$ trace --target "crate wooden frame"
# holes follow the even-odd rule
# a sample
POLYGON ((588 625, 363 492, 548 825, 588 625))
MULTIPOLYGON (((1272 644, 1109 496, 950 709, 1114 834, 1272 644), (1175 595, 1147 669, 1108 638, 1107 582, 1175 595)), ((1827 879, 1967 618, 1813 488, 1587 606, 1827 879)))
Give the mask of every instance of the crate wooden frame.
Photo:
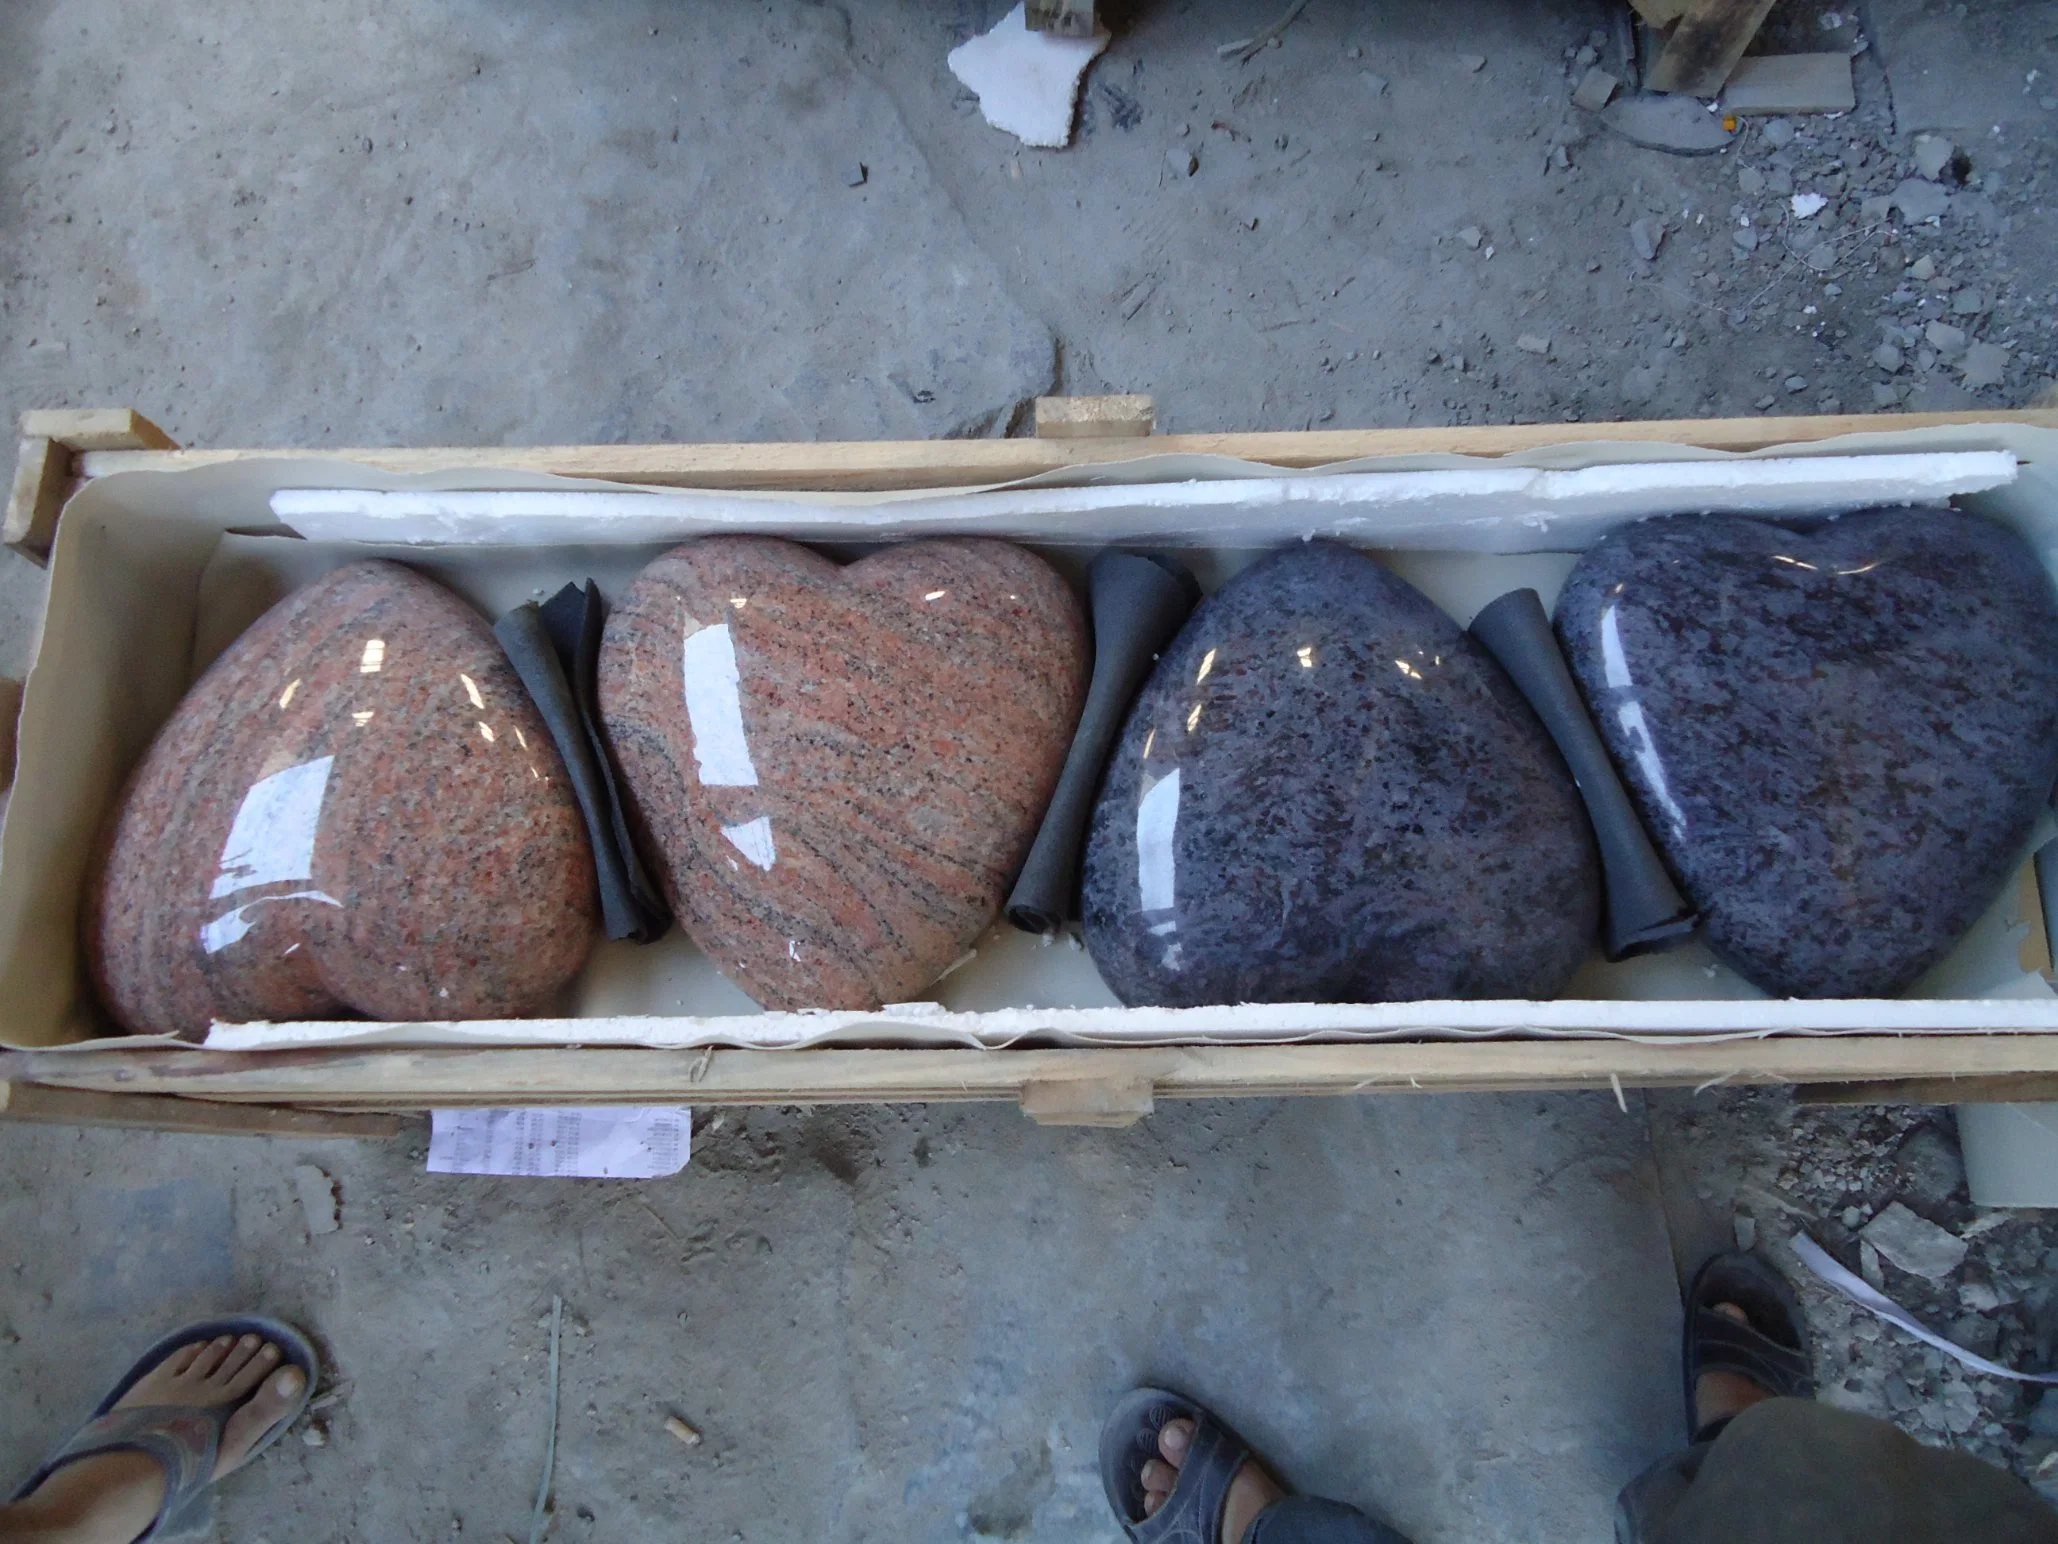
MULTIPOLYGON (((392 1113, 462 1105, 693 1103, 702 1105, 991 1100, 1013 1102, 1044 1124, 1121 1126, 1146 1115, 1160 1098, 1792 1084, 1825 1102, 1966 1102, 2058 1099, 2058 1034, 1856 1035, 1829 1037, 1438 1041, 1156 1048, 699 1050, 600 1048, 349 1048, 248 1053, 143 1049, 38 1050, 0 1054, 0 1117, 307 1137, 387 1135, 404 1127, 392 1113)), ((1153 419, 1144 398, 1060 404, 1038 414, 1052 424, 1094 424, 1037 439, 321 450, 323 459, 406 473, 469 468, 526 471, 693 488, 834 491, 927 488, 1002 482, 1079 464, 1133 458, 1153 419)), ((1433 453, 1497 456, 1579 441, 1650 441, 1743 451, 1862 433, 2011 422, 2058 429, 2058 408, 1999 413, 1901 414, 1151 436, 1152 452, 1225 455, 1292 469, 1364 457, 1433 453)), ((300 452, 177 448, 161 429, 127 409, 27 414, 3 539, 36 562, 45 561, 64 502, 86 481, 126 470, 169 471, 300 452)))

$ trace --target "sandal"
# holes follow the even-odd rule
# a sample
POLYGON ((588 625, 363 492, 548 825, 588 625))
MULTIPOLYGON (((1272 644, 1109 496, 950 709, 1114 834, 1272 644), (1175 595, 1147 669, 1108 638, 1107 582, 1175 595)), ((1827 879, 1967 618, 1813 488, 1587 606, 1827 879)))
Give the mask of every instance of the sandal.
POLYGON ((1124 1396, 1107 1419, 1100 1437, 1099 1462, 1105 1493, 1127 1536, 1138 1544, 1238 1544, 1221 1538, 1220 1525, 1230 1484, 1245 1462, 1253 1457, 1252 1450, 1237 1434, 1203 1407, 1177 1393, 1145 1387, 1124 1396), (1155 1514, 1144 1517, 1141 1472, 1146 1461, 1161 1457, 1159 1438, 1164 1427, 1175 1418, 1191 1421, 1195 1431, 1171 1493, 1155 1514))
POLYGON ((1741 1375, 1776 1397, 1812 1398, 1815 1392, 1810 1346, 1802 1316, 1790 1287, 1776 1272, 1754 1257, 1740 1252, 1715 1255, 1700 1268, 1686 1294, 1682 1365, 1687 1429, 1693 1444, 1713 1441, 1732 1416, 1699 1424, 1696 1393, 1698 1378, 1705 1373, 1719 1371, 1741 1375), (1742 1323, 1714 1309, 1723 1302, 1741 1308, 1750 1322, 1742 1323))
POLYGON ((87 1419, 10 1499, 24 1500, 57 1470, 79 1460, 114 1451, 140 1451, 157 1460, 165 1469, 165 1493, 156 1516, 135 1543, 142 1544, 185 1523, 185 1515, 212 1482, 222 1433, 241 1403, 216 1406, 137 1406, 118 1410, 114 1408, 136 1383, 181 1348, 227 1336, 258 1335, 280 1347, 283 1359, 273 1374, 287 1366, 299 1368, 305 1378, 300 1399, 253 1445, 247 1464, 282 1436, 312 1398, 321 1365, 308 1339, 288 1325, 265 1317, 239 1316, 196 1323, 163 1338, 142 1355, 87 1419))

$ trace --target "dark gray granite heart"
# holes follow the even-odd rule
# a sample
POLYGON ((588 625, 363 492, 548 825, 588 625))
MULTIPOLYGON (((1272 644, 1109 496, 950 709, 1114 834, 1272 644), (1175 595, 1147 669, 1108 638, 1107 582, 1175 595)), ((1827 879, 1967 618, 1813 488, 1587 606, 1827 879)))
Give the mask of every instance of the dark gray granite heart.
POLYGON ((1644 521, 1607 537, 1581 558, 1559 599, 1555 625, 1599 728, 1656 842, 1705 922, 1709 944, 1764 990, 1783 996, 1858 997, 1898 994, 1940 959, 2001 890, 2058 775, 2058 594, 2032 549, 2007 527, 1956 511, 1892 510, 1846 515, 1803 534, 1764 522, 1712 515, 1644 521))
POLYGON ((1109 987, 1128 1005, 1553 996, 1591 949, 1599 912, 1597 857, 1574 784, 1542 727, 1496 664, 1428 599, 1368 557, 1333 543, 1298 544, 1258 562, 1204 601, 1161 659, 1127 719, 1091 823, 1081 883, 1086 942, 1109 987))

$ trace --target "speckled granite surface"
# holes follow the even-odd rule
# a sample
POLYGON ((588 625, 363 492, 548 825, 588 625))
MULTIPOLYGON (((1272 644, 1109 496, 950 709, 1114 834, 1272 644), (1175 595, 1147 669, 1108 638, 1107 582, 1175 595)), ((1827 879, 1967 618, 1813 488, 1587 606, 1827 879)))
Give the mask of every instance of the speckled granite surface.
POLYGON ((1844 516, 1807 535, 1743 518, 1685 516, 1639 523, 1603 540, 1580 560, 1558 602, 1555 624, 1604 738, 1660 850, 1703 916, 1710 944, 1766 991, 1788 996, 1869 996, 1897 994, 1940 958, 1999 892, 2058 773, 2058 596, 2030 548, 2004 526, 1952 511, 1884 511, 1844 516))
POLYGON ((89 890, 85 923, 89 956, 103 1002, 129 1031, 199 1033, 212 1021, 348 1017, 412 1020, 507 1017, 543 1011, 583 964, 596 934, 597 902, 588 840, 553 744, 484 620, 455 596, 398 564, 354 563, 290 595, 247 630, 190 689, 133 774, 89 890))
POLYGON ((1574 784, 1540 725, 1495 663, 1428 599, 1365 555, 1320 541, 1287 548, 1246 570, 1201 604, 1140 694, 1112 759, 1090 831, 1082 886, 1086 942, 1109 985, 1125 1003, 1189 1006, 1247 1001, 1376 1001, 1455 997, 1552 997, 1594 945, 1600 904, 1597 858, 1574 784))
POLYGON ((638 824, 686 931, 743 990, 768 1008, 862 1009, 916 997, 964 954, 993 918, 1053 788, 1080 708, 1089 656, 1083 614, 1071 591, 1043 559, 1000 541, 948 540, 896 545, 845 568, 791 541, 716 536, 675 548, 645 570, 608 621, 599 670, 602 713, 638 824))

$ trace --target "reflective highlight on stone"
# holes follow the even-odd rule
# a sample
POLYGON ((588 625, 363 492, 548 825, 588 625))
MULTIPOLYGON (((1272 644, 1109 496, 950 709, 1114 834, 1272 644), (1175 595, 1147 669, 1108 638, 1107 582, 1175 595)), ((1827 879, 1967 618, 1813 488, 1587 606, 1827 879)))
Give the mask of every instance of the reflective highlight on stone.
POLYGON ((1788 997, 1860 997, 1898 994, 1941 958, 2000 892, 2058 775, 2058 595, 2032 549, 2005 526, 1954 510, 1894 510, 1845 515, 1807 533, 1736 517, 1682 516, 1642 522, 1607 537, 1580 560, 1559 599, 1555 625, 1599 728, 1661 853, 1702 915, 1710 944, 1765 991, 1788 997))
POLYGON ((644 571, 608 622, 600 665, 601 710, 635 814, 683 926, 719 967, 767 1008, 863 1009, 914 998, 961 958, 992 919, 1048 801, 1080 710, 1088 659, 1083 613, 1068 587, 1042 558, 997 540, 944 540, 898 544, 844 568, 800 545, 767 537, 711 537, 674 549, 644 571))
POLYGON ((87 901, 87 952, 102 1001, 128 1031, 199 1035, 214 1021, 349 1017, 413 1020, 511 1017, 543 1011, 583 965, 595 936, 596 902, 590 847, 554 745, 485 622, 449 591, 395 563, 352 564, 288 596, 247 630, 188 691, 134 773, 106 838, 87 901))
POLYGON ((1575 787, 1540 724, 1495 663, 1428 599, 1368 557, 1331 542, 1297 544, 1253 565, 1200 605, 1137 700, 1112 761, 1090 831, 1083 886, 1086 943, 1111 989, 1130 1006, 1553 996, 1594 944, 1599 908, 1598 865, 1575 787))

